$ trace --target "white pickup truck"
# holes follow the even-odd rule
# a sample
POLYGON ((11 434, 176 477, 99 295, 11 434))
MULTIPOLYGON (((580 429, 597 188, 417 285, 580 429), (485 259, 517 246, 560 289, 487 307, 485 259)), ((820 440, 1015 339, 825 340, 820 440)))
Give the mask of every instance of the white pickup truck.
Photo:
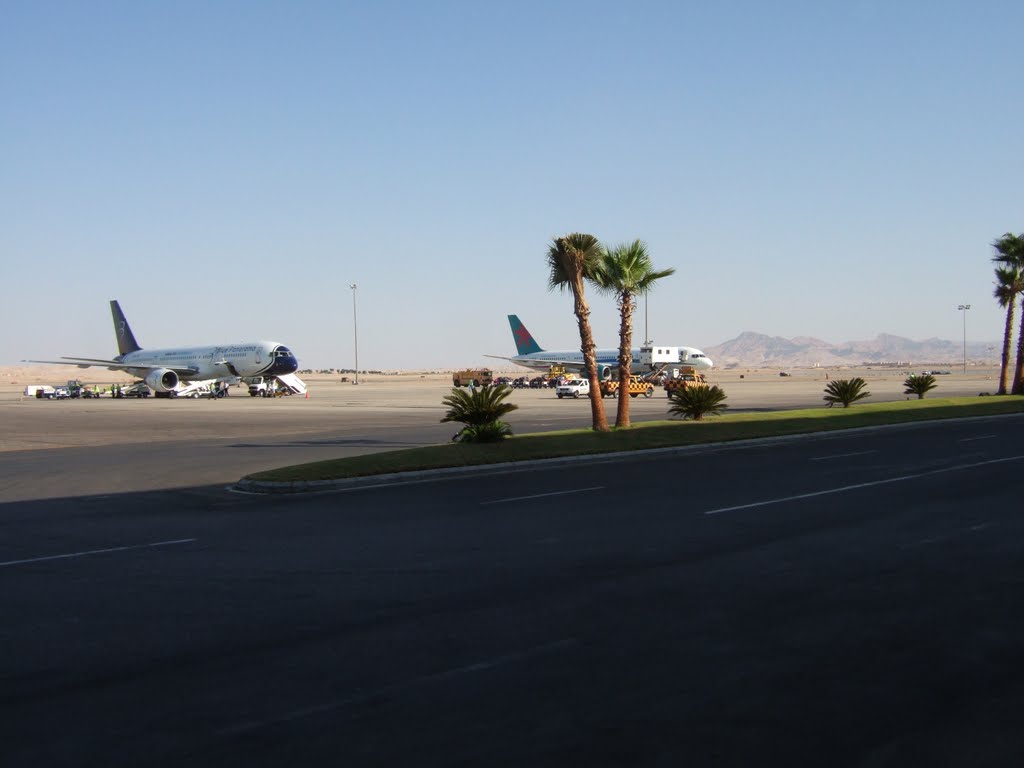
POLYGON ((248 392, 251 397, 261 396, 262 397, 270 397, 273 393, 273 387, 272 383, 263 377, 253 377, 246 380, 248 384, 248 392))
POLYGON ((571 379, 564 382, 556 387, 556 394, 559 399, 569 396, 574 398, 578 398, 582 396, 589 396, 590 390, 590 384, 588 379, 571 379))

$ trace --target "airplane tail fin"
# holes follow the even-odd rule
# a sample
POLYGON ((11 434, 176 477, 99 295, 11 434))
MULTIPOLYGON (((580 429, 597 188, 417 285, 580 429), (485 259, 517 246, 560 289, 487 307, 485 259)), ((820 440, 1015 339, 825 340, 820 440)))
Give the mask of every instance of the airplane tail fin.
POLYGON ((543 351, 536 341, 519 319, 517 315, 508 315, 508 318, 517 349, 518 355, 523 355, 543 351))
POLYGON ((119 355, 123 355, 140 350, 141 348, 138 344, 119 305, 118 301, 111 300, 110 305, 118 346, 119 355))

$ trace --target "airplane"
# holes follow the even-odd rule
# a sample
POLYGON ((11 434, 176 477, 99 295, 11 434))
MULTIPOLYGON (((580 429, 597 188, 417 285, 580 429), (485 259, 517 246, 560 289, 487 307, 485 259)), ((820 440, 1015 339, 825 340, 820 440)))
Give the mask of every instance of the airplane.
MULTIPOLYGON (((507 360, 521 366, 538 370, 547 370, 553 365, 560 365, 568 369, 583 371, 584 366, 582 352, 578 350, 547 351, 542 349, 516 315, 507 315, 518 353, 515 357, 486 356, 507 360)), ((713 368, 713 361, 698 349, 689 347, 663 347, 654 345, 641 348, 633 347, 631 351, 632 360, 631 373, 646 372, 651 364, 682 365, 704 370, 713 368)), ((608 378, 618 366, 619 349, 615 348, 595 349, 599 379, 608 378)))
POLYGON ((57 361, 31 360, 27 362, 73 365, 83 368, 104 367, 113 371, 125 371, 141 379, 159 396, 169 397, 185 382, 222 382, 257 376, 276 377, 292 390, 301 393, 305 392, 305 384, 293 374, 298 368, 298 360, 288 347, 274 341, 259 341, 213 346, 167 348, 146 350, 140 347, 117 300, 111 300, 110 305, 117 341, 119 354, 111 359, 64 357, 57 361))

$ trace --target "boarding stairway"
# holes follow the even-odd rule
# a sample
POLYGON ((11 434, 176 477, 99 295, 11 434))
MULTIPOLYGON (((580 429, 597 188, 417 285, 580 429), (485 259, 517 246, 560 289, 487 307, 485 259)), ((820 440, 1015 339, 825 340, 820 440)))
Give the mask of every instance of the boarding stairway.
POLYGON ((281 375, 275 377, 280 384, 291 393, 302 395, 307 392, 307 388, 304 382, 293 373, 281 375))

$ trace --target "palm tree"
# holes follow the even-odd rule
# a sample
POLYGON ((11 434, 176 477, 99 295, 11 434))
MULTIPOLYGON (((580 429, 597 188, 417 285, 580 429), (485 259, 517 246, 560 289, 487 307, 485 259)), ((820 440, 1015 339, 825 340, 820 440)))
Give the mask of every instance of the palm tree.
POLYGON ((441 422, 459 422, 465 426, 453 439, 465 442, 496 442, 511 434, 511 429, 501 418, 511 412, 518 409, 518 405, 505 402, 513 390, 507 384, 494 387, 472 388, 466 390, 456 387, 441 402, 449 408, 441 422))
POLYGON ((549 289, 571 290, 574 301, 574 310, 577 320, 586 375, 590 383, 590 396, 592 415, 592 430, 605 433, 609 430, 599 386, 594 342, 589 321, 590 310, 585 297, 584 283, 593 273, 602 249, 599 240, 591 234, 573 233, 553 240, 548 249, 547 258, 549 269, 549 289))
POLYGON ((905 378, 904 385, 905 389, 903 394, 916 394, 919 399, 924 399, 925 394, 929 391, 937 387, 937 383, 935 377, 930 374, 912 375, 905 378))
MULTIPOLYGON (((996 251, 993 261, 1000 264, 1009 269, 1015 269, 1019 272, 1024 272, 1024 235, 1017 235, 1007 232, 992 244, 996 251)), ((1016 364, 1011 389, 1011 394, 1024 394, 1024 306, 1022 306, 1021 318, 1018 333, 1018 340, 1016 364)), ((1008 355, 1009 335, 1004 333, 1004 366, 1008 366, 1008 355)), ((1008 313, 1012 316, 1012 306, 1008 305, 1008 313)), ((1012 320, 1008 319, 1008 323, 1012 326, 1012 320)), ((999 391, 1005 394, 1005 388, 999 391)), ((1001 385, 1004 380, 1001 376, 1001 385)), ((999 275, 997 270, 997 280, 999 275)))
POLYGON ((1006 309, 1006 317, 1001 362, 1001 372, 997 395, 1005 395, 1007 391, 1009 368, 1009 361, 1012 343, 1013 323, 1017 296, 1024 292, 1024 274, 1019 267, 997 267, 995 271, 996 277, 996 283, 994 294, 999 306, 1006 309))
POLYGON ((609 250, 604 250, 590 279, 595 283, 600 291, 614 294, 620 311, 620 343, 618 360, 619 382, 619 396, 615 427, 627 429, 630 425, 629 407, 631 399, 622 395, 627 391, 632 367, 632 318, 635 296, 649 292, 657 281, 675 273, 675 268, 655 271, 645 243, 638 239, 630 243, 621 244, 609 250))
POLYGON ((729 406, 725 405, 726 396, 723 390, 716 385, 711 386, 705 385, 692 386, 670 391, 668 395, 671 403, 669 410, 670 415, 680 415, 685 419, 690 418, 696 421, 702 420, 705 414, 718 415, 729 406))
POLYGON ((866 381, 858 376, 851 379, 833 380, 826 386, 824 400, 829 403, 830 408, 837 403, 842 404, 844 408, 848 408, 851 403, 868 397, 872 394, 865 389, 866 381))

